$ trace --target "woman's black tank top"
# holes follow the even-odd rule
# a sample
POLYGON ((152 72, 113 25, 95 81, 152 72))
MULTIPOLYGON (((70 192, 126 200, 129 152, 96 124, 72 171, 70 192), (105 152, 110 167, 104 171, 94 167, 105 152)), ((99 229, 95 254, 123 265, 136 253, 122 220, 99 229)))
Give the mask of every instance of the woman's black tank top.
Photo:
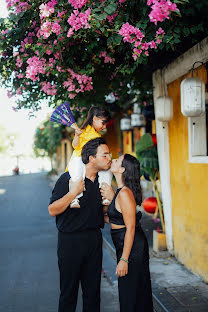
MULTIPOLYGON (((122 188, 118 188, 110 205, 109 206, 108 211, 107 213, 109 218, 109 222, 118 225, 125 225, 123 218, 123 217, 122 213, 117 210, 115 206, 115 202, 116 198, 117 197, 119 192, 122 188)), ((139 222, 141 218, 142 214, 140 211, 136 213, 136 228, 139 224, 139 222)), ((129 204, 127 203, 126 203, 127 205, 129 204)))

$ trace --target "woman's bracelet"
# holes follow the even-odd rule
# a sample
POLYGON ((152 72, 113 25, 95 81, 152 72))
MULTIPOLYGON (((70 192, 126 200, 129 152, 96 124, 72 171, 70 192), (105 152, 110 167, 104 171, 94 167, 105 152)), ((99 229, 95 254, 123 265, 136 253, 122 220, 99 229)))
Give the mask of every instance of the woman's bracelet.
POLYGON ((129 262, 128 260, 121 257, 120 260, 122 260, 126 262, 126 263, 130 263, 129 262))

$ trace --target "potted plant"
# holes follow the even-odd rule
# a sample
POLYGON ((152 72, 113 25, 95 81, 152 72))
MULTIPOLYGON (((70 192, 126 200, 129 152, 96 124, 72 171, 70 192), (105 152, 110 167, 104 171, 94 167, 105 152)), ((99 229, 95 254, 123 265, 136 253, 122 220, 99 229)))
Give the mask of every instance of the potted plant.
POLYGON ((149 178, 153 185, 153 189, 155 196, 157 200, 157 206, 154 218, 156 218, 159 210, 159 215, 161 223, 161 227, 162 227, 161 231, 155 231, 154 229, 153 236, 153 250, 157 251, 166 249, 165 230, 164 216, 163 213, 162 202, 160 198, 157 182, 159 178, 159 166, 157 149, 156 142, 155 138, 148 133, 146 133, 140 138, 136 144, 136 156, 140 163, 141 176, 144 175, 144 176, 148 175, 149 178))

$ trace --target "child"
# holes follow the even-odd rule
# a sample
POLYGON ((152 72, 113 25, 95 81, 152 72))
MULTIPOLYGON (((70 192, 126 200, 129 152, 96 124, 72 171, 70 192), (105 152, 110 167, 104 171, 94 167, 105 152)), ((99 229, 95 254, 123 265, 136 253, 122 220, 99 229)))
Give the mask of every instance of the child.
MULTIPOLYGON (((106 124, 110 119, 110 115, 106 109, 99 107, 91 107, 89 111, 86 119, 81 127, 75 130, 75 135, 72 144, 74 151, 71 158, 69 163, 65 171, 69 171, 72 181, 76 181, 82 177, 85 178, 85 166, 82 161, 81 156, 81 152, 83 147, 89 140, 94 139, 102 136, 98 133, 106 128, 106 124)), ((110 170, 105 171, 100 171, 98 174, 98 179, 100 187, 103 182, 106 182, 107 184, 111 184, 112 174, 110 170)), ((81 193, 72 201, 70 207, 73 208, 80 208, 79 201, 79 197, 83 196, 83 193, 81 193)), ((104 199, 102 203, 105 205, 109 205, 110 202, 108 200, 104 199)))

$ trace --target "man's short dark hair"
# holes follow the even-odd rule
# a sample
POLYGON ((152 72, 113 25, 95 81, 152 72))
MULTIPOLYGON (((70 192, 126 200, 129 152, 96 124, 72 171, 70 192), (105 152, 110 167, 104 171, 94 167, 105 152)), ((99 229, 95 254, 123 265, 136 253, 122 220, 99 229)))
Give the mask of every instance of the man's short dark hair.
POLYGON ((93 139, 87 142, 83 147, 81 154, 82 160, 84 164, 87 164, 89 161, 89 156, 94 156, 95 158, 97 151, 97 147, 98 149, 99 145, 106 144, 105 140, 101 137, 99 137, 94 139, 93 139))

